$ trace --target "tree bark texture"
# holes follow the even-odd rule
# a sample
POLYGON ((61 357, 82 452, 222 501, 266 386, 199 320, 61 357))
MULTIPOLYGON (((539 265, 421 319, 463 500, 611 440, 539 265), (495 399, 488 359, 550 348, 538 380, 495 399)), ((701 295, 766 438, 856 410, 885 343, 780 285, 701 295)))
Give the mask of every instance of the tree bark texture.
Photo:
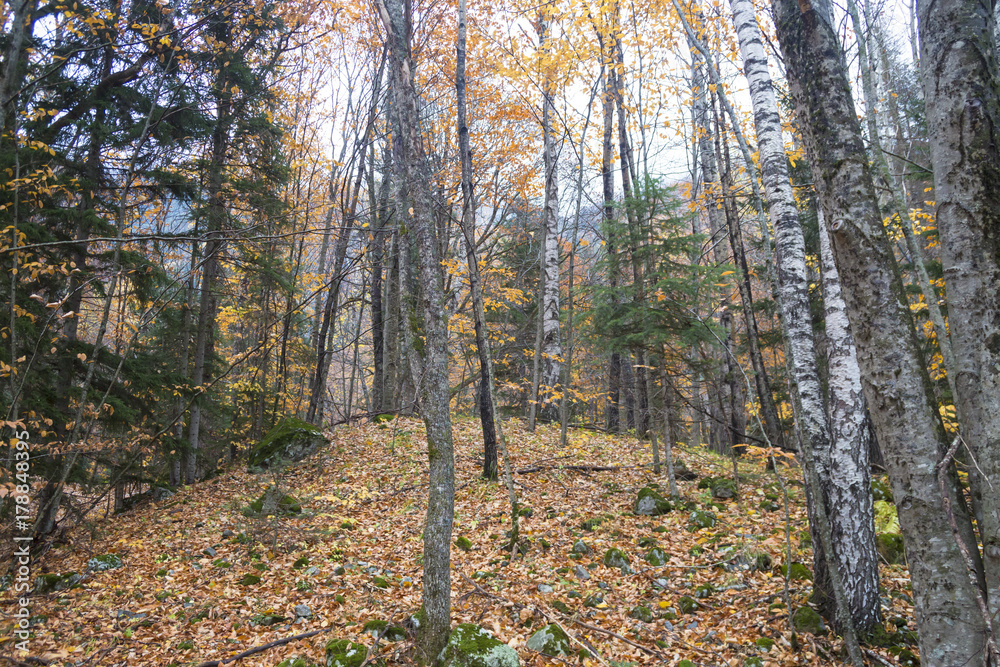
POLYGON ((449 405, 447 326, 439 248, 435 236, 432 190, 420 128, 418 97, 414 83, 414 64, 410 50, 411 10, 408 0, 378 0, 377 7, 386 32, 389 55, 393 111, 397 117, 393 145, 396 178, 407 184, 408 200, 397 200, 397 212, 410 203, 413 211, 407 222, 416 245, 419 276, 423 287, 419 298, 424 337, 420 383, 421 411, 427 434, 429 467, 429 498, 424 533, 422 622, 417 639, 422 663, 433 663, 446 643, 450 632, 451 585, 450 574, 450 552, 454 510, 454 457, 449 405))
POLYGON ((935 3, 917 2, 923 82, 934 177, 937 218, 948 301, 955 366, 948 371, 954 374, 960 431, 982 474, 982 517, 983 555, 991 615, 1000 611, 1000 423, 1000 205, 1000 85, 993 35, 994 23, 990 3, 947 1, 935 3))
MULTIPOLYGON (((864 390, 892 484, 912 577, 922 664, 933 666, 982 664, 984 623, 977 607, 977 589, 970 582, 961 551, 955 541, 935 476, 935 467, 945 454, 944 435, 893 252, 883 228, 838 36, 830 23, 828 4, 807 5, 791 0, 772 0, 778 36, 799 121, 818 186, 857 350, 864 390)), ((969 519, 952 483, 948 491, 964 539, 974 547, 969 519)))
MULTIPOLYGON (((545 180, 545 189, 541 259, 542 298, 540 315, 542 319, 541 382, 542 387, 540 397, 545 414, 552 419, 556 418, 554 395, 560 393, 562 354, 560 338, 559 269, 558 204, 558 183, 556 142, 552 125, 552 117, 554 113, 554 91, 551 71, 552 63, 545 62, 542 67, 547 71, 544 75, 542 124, 545 180)), ((548 48, 545 42, 548 38, 550 19, 544 14, 549 10, 543 7, 539 19, 540 50, 547 56, 548 48)))
MULTIPOLYGON (((778 108, 758 25, 750 0, 730 0, 751 96, 762 175, 776 241, 776 264, 782 319, 791 359, 789 365, 793 376, 791 386, 800 435, 815 452, 822 494, 813 493, 814 501, 823 501, 830 521, 834 555, 843 575, 845 591, 853 622, 860 632, 869 629, 879 620, 878 575, 873 536, 874 529, 867 440, 858 440, 854 432, 838 433, 846 438, 832 437, 823 400, 811 323, 804 236, 789 176, 778 108)), ((820 541, 815 538, 814 569, 818 576, 817 589, 828 619, 835 616, 825 558, 820 541)), ((848 403, 850 384, 846 378, 847 387, 831 389, 833 399, 841 402, 835 414, 838 419, 860 419, 864 426, 864 406, 848 403), (859 407, 861 413, 847 414, 850 409, 859 407)), ((832 371, 847 372, 831 361, 832 371)), ((846 328, 838 332, 850 336, 846 328)))

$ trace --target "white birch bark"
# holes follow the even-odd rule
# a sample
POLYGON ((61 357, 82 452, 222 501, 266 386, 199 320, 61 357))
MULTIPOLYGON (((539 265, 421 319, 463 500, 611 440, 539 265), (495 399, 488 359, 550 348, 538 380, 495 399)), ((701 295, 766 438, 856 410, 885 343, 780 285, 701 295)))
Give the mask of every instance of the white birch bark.
MULTIPOLYGON (((944 435, 891 244, 883 227, 840 44, 825 1, 809 5, 793 0, 772 0, 777 32, 798 117, 817 184, 843 289, 865 394, 893 488, 910 566, 922 664, 930 666, 982 665, 984 624, 978 608, 976 585, 969 579, 963 555, 952 533, 948 513, 937 482, 936 467, 945 454, 944 435)), ((963 542, 976 545, 953 479, 947 490, 963 542)))
MULTIPOLYGON (((824 503, 830 521, 834 555, 844 577, 844 587, 853 622, 863 631, 879 620, 877 562, 874 557, 872 536, 874 524, 870 484, 858 485, 858 480, 868 478, 868 454, 866 450, 833 461, 837 440, 831 437, 819 378, 815 345, 811 326, 804 236, 789 176, 778 107, 759 30, 750 0, 730 0, 751 96, 763 180, 776 240, 776 266, 783 325, 788 342, 793 380, 791 387, 801 436, 816 454, 817 471, 822 493, 815 501, 824 503), (871 527, 867 533, 849 529, 854 523, 871 527)), ((815 570, 827 576, 824 553, 816 553, 815 570)), ((859 417, 863 420, 864 406, 849 406, 860 409, 859 417)))
MULTIPOLYGON (((541 252, 541 268, 543 282, 541 311, 542 323, 542 370, 541 377, 543 405, 549 406, 546 412, 553 416, 555 405, 552 401, 552 392, 556 392, 560 383, 562 357, 559 322, 560 309, 559 295, 558 185, 556 140, 553 135, 552 118, 554 111, 552 75, 549 71, 551 64, 546 62, 543 66, 546 70, 544 83, 542 124, 545 180, 545 194, 543 216, 543 240, 541 252)), ((546 41, 549 37, 549 20, 543 13, 539 18, 540 51, 547 53, 546 41)))

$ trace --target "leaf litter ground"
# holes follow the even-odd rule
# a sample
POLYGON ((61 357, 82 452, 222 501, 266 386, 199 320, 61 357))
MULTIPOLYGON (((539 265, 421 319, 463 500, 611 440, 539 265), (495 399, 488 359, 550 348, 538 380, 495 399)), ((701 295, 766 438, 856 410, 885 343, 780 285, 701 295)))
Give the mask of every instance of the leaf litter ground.
MULTIPOLYGON (((304 462, 257 475, 236 468, 166 499, 98 523, 45 556, 41 569, 50 573, 83 572, 92 556, 113 553, 122 557, 123 568, 89 573, 76 588, 32 597, 32 654, 60 665, 192 665, 229 658, 251 648, 313 631, 318 633, 227 664, 270 667, 297 655, 322 664, 325 643, 341 637, 370 646, 369 664, 411 664, 412 642, 377 639, 371 620, 400 624, 419 609, 423 519, 426 506, 426 445, 420 420, 399 418, 393 422, 339 428, 331 434, 331 444, 304 462), (259 518, 245 516, 245 507, 272 485, 302 501, 302 514, 259 518)), ((534 435, 514 420, 506 425, 519 500, 531 513, 520 521, 528 552, 511 561, 503 549, 511 518, 504 486, 481 480, 481 433, 476 419, 455 420, 456 492, 454 537, 469 540, 452 549, 453 623, 478 622, 517 651, 525 665, 679 665, 834 665, 841 643, 827 634, 791 633, 784 599, 785 523, 774 475, 756 461, 740 461, 740 500, 718 501, 695 481, 679 481, 681 496, 716 516, 715 526, 693 530, 690 507, 655 517, 634 515, 632 509, 639 488, 654 482, 666 496, 666 475, 653 476, 648 442, 582 430, 571 430, 568 448, 560 448, 557 426, 540 426, 534 435), (571 636, 573 656, 550 658, 527 648, 527 640, 548 622, 559 623, 571 636), (628 569, 603 565, 603 555, 615 547, 629 558, 628 569), (654 545, 663 550, 666 563, 653 566, 645 558, 654 545), (589 554, 571 554, 577 540, 590 547, 589 554)), ((790 491, 793 561, 811 563, 811 552, 799 544, 807 525, 798 468, 778 467, 790 491)), ((883 566, 885 618, 911 618, 905 568, 883 566)), ((675 448, 675 453, 699 476, 732 476, 732 462, 702 449, 675 448)), ((806 604, 811 582, 795 578, 789 583, 793 609, 806 604)), ((0 626, 0 653, 13 654, 12 625, 0 626)), ((871 664, 899 664, 887 650, 870 649, 871 664)))

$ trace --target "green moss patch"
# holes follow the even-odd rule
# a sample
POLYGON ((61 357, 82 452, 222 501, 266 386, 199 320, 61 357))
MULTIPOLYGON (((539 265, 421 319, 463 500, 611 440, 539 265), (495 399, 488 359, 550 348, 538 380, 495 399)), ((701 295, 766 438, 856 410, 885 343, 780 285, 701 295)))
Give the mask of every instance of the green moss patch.
POLYGON ((290 461, 300 461, 314 453, 318 448, 326 442, 326 438, 318 427, 293 417, 287 417, 274 426, 257 445, 252 448, 248 460, 250 466, 265 468, 281 460, 290 461))

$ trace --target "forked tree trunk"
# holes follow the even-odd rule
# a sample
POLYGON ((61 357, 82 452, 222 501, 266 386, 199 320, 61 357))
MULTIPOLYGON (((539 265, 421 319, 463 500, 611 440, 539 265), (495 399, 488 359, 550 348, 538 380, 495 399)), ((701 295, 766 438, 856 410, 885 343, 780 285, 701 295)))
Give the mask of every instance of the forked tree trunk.
POLYGON ((385 29, 389 53, 392 105, 396 118, 393 146, 395 174, 409 196, 396 202, 398 212, 410 203, 413 212, 407 221, 416 244, 419 275, 422 286, 419 310, 423 326, 424 341, 421 374, 418 378, 421 400, 420 409, 427 433, 429 468, 429 499, 424 532, 422 622, 418 632, 417 645, 422 663, 433 664, 449 637, 451 601, 450 552, 454 510, 454 457, 449 405, 447 327, 440 253, 434 227, 434 205, 428 167, 421 136, 418 97, 414 85, 415 71, 410 49, 409 0, 378 0, 377 7, 385 29))
POLYGON ((918 2, 919 27, 923 81, 932 159, 942 260, 947 289, 955 367, 948 371, 954 374, 960 430, 981 475, 983 555, 991 615, 1000 611, 1000 414, 1000 196, 1000 81, 993 38, 994 21, 990 4, 942 0, 936 3, 918 2))
POLYGON ((794 0, 773 0, 772 6, 791 91, 820 194, 857 350, 865 395, 892 484, 910 565, 922 665, 943 666, 983 664, 984 622, 977 603, 978 589, 969 577, 961 550, 953 535, 944 500, 949 500, 964 542, 976 550, 969 517, 964 510, 953 474, 944 499, 938 487, 936 467, 945 455, 944 434, 890 242, 884 230, 868 165, 838 36, 831 23, 829 5, 822 1, 806 6, 794 0))
MULTIPOLYGON (((872 552, 873 511, 869 479, 867 450, 841 455, 843 449, 861 441, 831 437, 819 379, 816 353, 811 324, 804 236, 789 176, 779 113, 760 33, 750 0, 730 0, 751 96, 763 180, 776 240, 776 262, 783 327, 791 356, 789 367, 793 375, 791 385, 801 437, 816 454, 822 497, 813 499, 823 501, 830 520, 834 556, 844 576, 844 587, 852 621, 860 632, 871 628, 880 618, 877 563, 872 552), (834 452, 838 452, 835 469, 822 465, 834 452), (850 490, 846 502, 841 492, 845 483, 850 490)), ((835 616, 829 573, 818 534, 813 568, 822 576, 817 589, 826 603, 823 610, 828 618, 835 616)), ((864 416, 863 406, 841 402, 835 416, 839 421, 844 408, 855 407, 864 416)), ((834 400, 846 401, 849 389, 837 391, 834 400)), ((858 434, 837 433, 846 437, 858 434)))

